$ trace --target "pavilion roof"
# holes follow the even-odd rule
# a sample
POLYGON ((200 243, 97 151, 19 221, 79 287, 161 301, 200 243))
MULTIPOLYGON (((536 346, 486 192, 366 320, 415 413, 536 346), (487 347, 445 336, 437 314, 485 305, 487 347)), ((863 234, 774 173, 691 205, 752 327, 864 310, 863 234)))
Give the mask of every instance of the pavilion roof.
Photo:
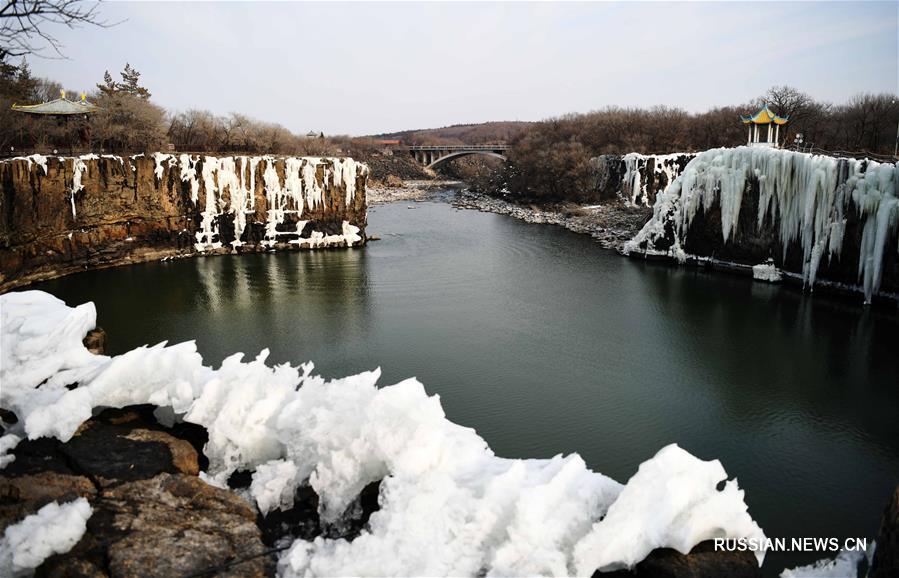
POLYGON ((765 104, 760 110, 753 115, 745 116, 741 115, 741 119, 744 124, 768 124, 773 123, 778 125, 782 125, 788 122, 789 117, 781 117, 777 115, 765 104))
POLYGON ((30 105, 21 105, 13 104, 12 109, 19 112, 44 115, 75 115, 92 113, 96 111, 97 107, 83 100, 79 102, 69 100, 63 97, 40 104, 30 105))

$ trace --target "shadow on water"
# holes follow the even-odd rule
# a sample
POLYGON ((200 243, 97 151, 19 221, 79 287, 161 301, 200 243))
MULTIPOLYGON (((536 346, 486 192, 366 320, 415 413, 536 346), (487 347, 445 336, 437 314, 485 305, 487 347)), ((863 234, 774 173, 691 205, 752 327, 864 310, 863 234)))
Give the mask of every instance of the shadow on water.
MULTIPOLYGON (((751 512, 770 537, 873 537, 889 490, 899 481, 899 398, 895 346, 899 323, 895 312, 863 308, 853 303, 811 298, 794 291, 725 275, 628 260, 598 248, 589 237, 496 215, 454 210, 444 203, 416 203, 411 211, 402 203, 371 208, 368 228, 384 238, 362 250, 245 255, 147 264, 81 274, 38 285, 72 304, 94 300, 114 353, 146 343, 195 339, 208 364, 239 350, 251 355, 268 346, 273 362, 313 360, 322 376, 337 377, 381 366, 385 385, 414 375, 440 397, 449 419, 477 429, 499 456, 545 457, 577 450, 591 467, 623 482, 662 446, 676 442, 703 459, 718 458, 746 491, 751 512)), ((824 553, 769 556, 766 573, 824 557, 824 553)))

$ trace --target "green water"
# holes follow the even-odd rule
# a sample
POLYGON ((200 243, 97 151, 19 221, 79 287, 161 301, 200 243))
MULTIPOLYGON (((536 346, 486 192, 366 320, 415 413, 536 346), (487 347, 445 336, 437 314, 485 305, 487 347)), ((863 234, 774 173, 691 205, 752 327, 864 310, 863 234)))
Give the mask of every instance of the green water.
MULTIPOLYGON (((817 299, 743 278, 632 261, 600 248, 588 238, 555 227, 528 224, 503 216, 455 210, 443 202, 379 206, 371 209, 369 231, 384 238, 360 250, 219 257, 146 264, 75 275, 37 286, 73 304, 94 300, 114 354, 148 342, 194 340, 209 364, 239 350, 251 355, 268 346, 273 362, 313 360, 323 376, 341 376, 381 366, 384 385, 415 375, 441 399, 449 419, 476 429, 500 456, 545 457, 577 450, 591 467, 623 482, 662 446, 675 442, 703 459, 718 458, 746 491, 750 512, 769 536, 874 537, 888 495, 899 479, 899 316, 893 311, 865 309, 856 303, 817 299)), ((832 554, 769 555, 766 572, 824 557, 832 554)))

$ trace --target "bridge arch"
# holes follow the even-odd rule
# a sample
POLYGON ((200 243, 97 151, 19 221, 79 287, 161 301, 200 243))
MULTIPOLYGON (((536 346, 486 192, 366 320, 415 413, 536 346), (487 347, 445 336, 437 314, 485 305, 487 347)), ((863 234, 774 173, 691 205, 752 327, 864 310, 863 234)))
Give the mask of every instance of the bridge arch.
POLYGON ((426 166, 429 168, 434 169, 441 165, 456 159, 459 158, 471 155, 481 155, 499 159, 505 162, 507 159, 505 155, 495 152, 487 150, 463 150, 449 153, 435 160, 426 166))

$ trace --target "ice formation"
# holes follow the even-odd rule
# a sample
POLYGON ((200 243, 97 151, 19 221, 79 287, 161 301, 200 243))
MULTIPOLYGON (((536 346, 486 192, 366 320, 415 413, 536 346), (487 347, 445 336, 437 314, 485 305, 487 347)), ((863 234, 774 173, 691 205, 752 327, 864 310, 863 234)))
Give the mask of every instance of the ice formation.
POLYGON ((673 182, 680 173, 679 158, 692 156, 692 153, 675 153, 664 155, 643 155, 639 153, 629 153, 622 158, 625 164, 625 173, 622 179, 623 187, 628 193, 627 201, 632 205, 651 206, 647 187, 648 183, 642 177, 642 173, 648 164, 649 160, 653 160, 653 176, 666 175, 668 185, 673 182))
POLYGON ((22 438, 14 434, 7 434, 0 437, 0 469, 4 468, 15 460, 15 456, 9 453, 15 448, 22 438))
POLYGON ((28 156, 22 157, 15 157, 9 160, 23 160, 27 162, 30 170, 32 163, 36 164, 42 168, 44 175, 47 175, 47 157, 43 155, 37 154, 33 154, 28 156))
POLYGON ((856 578, 858 574, 858 566, 867 554, 863 551, 857 551, 843 550, 835 559, 822 559, 810 565, 785 570, 780 574, 780 578, 856 578))
POLYGON ((775 265, 772 259, 770 259, 765 263, 757 264, 752 267, 753 278, 756 280, 772 283, 779 283, 782 279, 782 273, 775 265))
POLYGON ((75 199, 75 195, 84 188, 81 182, 83 171, 87 170, 87 167, 82 158, 76 158, 73 162, 73 175, 72 188, 70 192, 70 201, 73 220, 76 216, 75 199))
POLYGON ((899 172, 895 164, 883 164, 872 161, 830 157, 771 148, 740 147, 715 149, 701 153, 691 160, 679 177, 657 196, 653 217, 633 239, 624 245, 625 252, 640 251, 654 252, 655 242, 666 237, 666 225, 674 228, 673 244, 663 252, 682 261, 689 257, 682 247, 692 221, 700 208, 708 211, 717 201, 721 210, 722 238, 730 241, 737 226, 744 192, 751 177, 759 181, 760 194, 756 225, 760 227, 769 219, 777 226, 784 254, 791 242, 798 241, 803 253, 803 281, 813 287, 821 260, 839 257, 848 216, 853 210, 863 225, 858 275, 867 303, 879 288, 885 251, 899 250, 896 240, 887 243, 895 235, 899 221, 899 172))
POLYGON ((27 516, 20 522, 7 527, 0 542, 0 578, 28 575, 46 559, 53 555, 67 552, 76 545, 86 531, 86 524, 93 512, 86 498, 79 498, 74 501, 62 504, 52 502, 44 506, 35 514, 27 516))
POLYGON ((196 234, 195 248, 199 251, 222 248, 218 220, 228 213, 232 219, 235 238, 230 244, 235 247, 243 244, 240 238, 246 229, 248 216, 256 213, 255 198, 257 171, 261 170, 267 208, 266 213, 264 245, 271 247, 279 242, 279 236, 298 238, 288 242, 305 247, 340 246, 353 244, 352 234, 326 235, 313 231, 309 237, 302 238, 303 230, 308 221, 299 220, 295 229, 286 231, 278 230, 289 214, 300 218, 306 210, 315 210, 323 205, 323 186, 318 179, 318 172, 321 166, 324 185, 337 189, 343 186, 346 191, 345 204, 350 206, 355 195, 357 174, 367 174, 368 167, 349 158, 287 157, 284 161, 284 178, 278 171, 275 157, 194 157, 184 154, 178 156, 154 153, 156 177, 160 179, 166 167, 178 167, 181 181, 190 183, 191 200, 198 203, 201 184, 206 194, 201 214, 200 230, 196 234), (198 178, 197 166, 203 164, 198 178))
POLYGON ((719 492, 715 486, 728 477, 719 461, 703 462, 672 444, 646 462, 625 486, 588 468, 578 454, 541 459, 514 460, 497 457, 475 431, 447 421, 438 396, 429 396, 415 379, 378 388, 379 370, 329 381, 312 374, 312 364, 267 366, 267 350, 248 363, 238 353, 224 360, 218 370, 204 365, 194 342, 138 348, 117 357, 92 356, 80 341, 96 321, 92 303, 72 308, 44 292, 29 291, 2 295, 2 355, 0 406, 14 410, 19 418, 12 433, 33 438, 50 435, 67 441, 94 408, 149 403, 159 406, 167 415, 206 427, 210 438, 204 449, 210 463, 202 478, 220 486, 237 470, 253 471, 250 493, 261 512, 289 507, 297 484, 308 484, 320 497, 320 513, 325 523, 336 523, 365 486, 380 479, 379 510, 372 514, 367 528, 352 543, 342 539, 297 540, 279 559, 281 576, 350 575, 565 575, 590 572, 593 566, 628 567, 654 548, 665 546, 687 551, 701 539, 764 536, 747 513, 742 493, 732 480, 719 492))

